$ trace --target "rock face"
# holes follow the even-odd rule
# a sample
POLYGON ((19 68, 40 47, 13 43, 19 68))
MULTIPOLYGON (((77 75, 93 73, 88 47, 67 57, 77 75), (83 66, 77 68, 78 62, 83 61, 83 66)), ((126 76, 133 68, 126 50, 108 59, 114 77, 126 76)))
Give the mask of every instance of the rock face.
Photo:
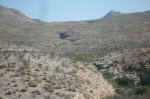
POLYGON ((105 80, 104 79, 101 74, 95 74, 93 66, 87 65, 86 66, 82 63, 78 62, 74 62, 70 60, 65 58, 61 58, 57 56, 54 57, 47 53, 41 53, 37 51, 21 50, 20 51, 16 49, 2 50, 1 48, 0 53, 0 97, 2 97, 8 99, 102 99, 102 97, 106 96, 110 96, 115 94, 113 87, 105 80))
POLYGON ((98 70, 103 71, 107 71, 112 73, 116 76, 113 77, 125 77, 125 76, 134 81, 135 81, 136 84, 149 84, 150 74, 150 49, 148 48, 143 48, 139 49, 125 50, 120 53, 121 52, 116 52, 112 53, 109 55, 99 59, 93 63, 98 70))

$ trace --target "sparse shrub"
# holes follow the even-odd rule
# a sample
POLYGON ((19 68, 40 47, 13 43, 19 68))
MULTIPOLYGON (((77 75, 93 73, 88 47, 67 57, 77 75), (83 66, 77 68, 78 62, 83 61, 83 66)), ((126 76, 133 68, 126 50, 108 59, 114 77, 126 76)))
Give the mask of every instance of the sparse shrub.
POLYGON ((140 76, 141 78, 141 84, 144 85, 150 85, 150 72, 142 72, 144 73, 140 76))
POLYGON ((82 53, 78 52, 80 53, 77 52, 75 53, 71 53, 67 56, 70 56, 68 57, 75 61, 89 62, 91 62, 97 58, 95 57, 99 57, 103 55, 101 55, 102 53, 103 52, 98 53, 100 52, 96 52, 90 53, 92 52, 86 53, 82 53))
POLYGON ((116 96, 105 97, 101 99, 130 99, 124 96, 118 95, 114 95, 116 96))
POLYGON ((3 64, 1 64, 0 66, 0 70, 1 69, 7 68, 7 65, 3 64))
POLYGON ((58 88, 56 85, 56 83, 47 83, 49 84, 44 84, 43 89, 44 89, 49 92, 53 92, 54 90, 54 89, 58 88))
POLYGON ((50 54, 51 58, 54 58, 56 56, 56 52, 55 51, 51 51, 50 54))
POLYGON ((61 67, 57 66, 55 69, 56 72, 63 72, 64 71, 61 67))
POLYGON ((36 81, 32 80, 27 84, 31 87, 37 87, 38 85, 38 83, 36 81))
POLYGON ((18 68, 17 72, 22 75, 27 75, 31 73, 31 71, 29 67, 27 66, 20 66, 22 67, 18 68))
POLYGON ((114 79, 114 74, 110 72, 106 71, 101 71, 102 74, 104 78, 105 79, 115 87, 117 87, 118 86, 115 80, 114 79))
POLYGON ((66 67, 66 69, 69 65, 65 63, 67 62, 63 61, 61 64, 62 67, 66 67))
POLYGON ((149 99, 150 98, 150 94, 145 94, 143 95, 134 95, 130 96, 126 95, 117 95, 109 97, 102 98, 105 99, 149 99))
POLYGON ((104 78, 107 79, 112 79, 114 75, 112 74, 114 73, 108 72, 104 71, 106 72, 102 72, 104 78))
POLYGON ((93 66, 87 66, 88 69, 94 72, 97 72, 97 69, 93 66))
POLYGON ((115 81, 117 84, 117 85, 126 87, 130 87, 134 86, 134 81, 129 79, 130 78, 124 77, 120 78, 116 78, 115 81))
POLYGON ((73 68, 74 67, 77 69, 79 69, 79 66, 77 64, 73 64, 73 68))
POLYGON ((146 93, 147 91, 148 90, 144 87, 139 87, 134 89, 135 95, 142 95, 146 93))
POLYGON ((74 60, 79 61, 90 61, 91 56, 89 56, 85 54, 73 53, 75 54, 72 54, 71 58, 74 60))

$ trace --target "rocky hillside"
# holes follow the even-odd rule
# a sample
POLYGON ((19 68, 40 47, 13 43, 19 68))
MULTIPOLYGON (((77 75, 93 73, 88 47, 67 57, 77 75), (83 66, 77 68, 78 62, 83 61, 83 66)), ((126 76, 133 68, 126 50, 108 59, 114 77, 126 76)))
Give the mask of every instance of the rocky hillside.
POLYGON ((114 96, 117 98, 107 98, 110 99, 149 99, 150 95, 150 55, 150 48, 141 48, 139 49, 131 49, 125 50, 118 52, 109 53, 109 54, 103 57, 98 59, 93 63, 99 72, 103 73, 104 78, 111 82, 114 87, 115 85, 116 91, 119 95, 120 96, 114 96))
POLYGON ((58 53, 71 53, 71 54, 75 52, 82 53, 90 53, 88 52, 95 53, 99 52, 103 53, 125 48, 134 48, 149 47, 149 41, 150 37, 149 33, 150 31, 149 25, 150 27, 150 11, 135 13, 124 14, 119 12, 112 11, 102 18, 100 19, 87 21, 73 22, 57 22, 47 23, 30 19, 26 17, 19 12, 18 11, 2 7, 0 7, 0 41, 1 45, 8 45, 12 43, 19 45, 26 45, 34 47, 38 49, 41 49, 45 51, 55 50, 58 53))
POLYGON ((111 96, 115 94, 113 87, 105 80, 104 79, 101 74, 99 74, 95 73, 95 69, 90 65, 83 64, 79 62, 75 62, 65 58, 61 58, 57 56, 51 55, 47 53, 44 53, 27 48, 25 49, 17 48, 19 49, 11 48, 9 49, 1 49, 0 52, 0 99, 101 99, 105 96, 111 96))
POLYGON ((64 99, 105 99, 106 95, 112 99, 147 99, 142 96, 146 97, 150 95, 150 80, 150 56, 150 11, 134 13, 124 13, 112 11, 102 18, 101 19, 76 22, 55 22, 47 23, 35 19, 31 19, 14 9, 6 8, 0 5, 0 99, 64 99), (122 96, 118 98, 115 95, 119 95, 118 94, 122 96), (66 57, 72 58, 70 60, 66 57), (134 98, 139 96, 141 98, 134 98), (114 98, 111 98, 114 94, 114 98))
POLYGON ((125 76, 135 81, 135 84, 139 84, 150 83, 149 79, 150 79, 149 75, 150 73, 150 49, 148 48, 140 48, 142 49, 126 50, 120 52, 116 52, 110 53, 110 54, 106 56, 101 58, 94 62, 95 67, 99 70, 100 70, 113 73, 117 77, 125 77, 125 76))

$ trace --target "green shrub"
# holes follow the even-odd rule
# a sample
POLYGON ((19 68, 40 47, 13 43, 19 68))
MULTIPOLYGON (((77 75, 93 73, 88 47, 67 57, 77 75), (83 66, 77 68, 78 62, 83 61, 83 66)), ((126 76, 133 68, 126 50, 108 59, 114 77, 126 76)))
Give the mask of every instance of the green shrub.
POLYGON ((104 71, 106 72, 102 72, 104 78, 107 79, 112 79, 114 75, 112 74, 114 73, 108 72, 104 71))
POLYGON ((117 87, 119 85, 117 85, 115 80, 114 79, 114 74, 110 72, 105 71, 101 71, 102 74, 104 78, 105 79, 110 83, 114 86, 112 87, 117 87))
POLYGON ((129 79, 130 78, 124 77, 120 78, 116 78, 115 81, 117 84, 117 85, 125 87, 130 87, 134 86, 134 81, 129 79))
POLYGON ((72 59, 76 61, 82 61, 87 62, 92 60, 93 56, 89 54, 85 54, 77 53, 73 53, 71 56, 72 59))
POLYGON ((144 85, 150 85, 150 72, 146 72, 146 70, 141 77, 141 84, 144 85))
POLYGON ((0 70, 1 69, 7 68, 7 65, 1 64, 0 66, 0 70))
POLYGON ((139 87, 134 89, 135 95, 142 95, 146 93, 147 93, 147 89, 144 87, 139 87))
POLYGON ((64 56, 67 56, 73 60, 76 61, 89 62, 93 61, 93 59, 94 61, 96 57, 100 57, 105 56, 103 55, 107 53, 99 52, 92 52, 84 53, 77 52, 73 53, 70 53, 64 56))
POLYGON ((102 99, 150 99, 150 95, 149 94, 145 94, 143 95, 135 95, 131 96, 125 95, 117 95, 110 97, 106 97, 102 99))

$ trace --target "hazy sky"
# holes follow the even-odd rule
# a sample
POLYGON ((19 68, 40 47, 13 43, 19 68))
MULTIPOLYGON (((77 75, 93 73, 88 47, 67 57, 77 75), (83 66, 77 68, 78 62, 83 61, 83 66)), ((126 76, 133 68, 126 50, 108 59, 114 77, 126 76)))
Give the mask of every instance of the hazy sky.
POLYGON ((111 10, 119 11, 124 12, 136 12, 141 11, 150 10, 150 0, 0 0, 0 4, 7 6, 5 7, 15 8, 19 10, 28 16, 34 18, 40 18, 41 20, 54 21, 61 21, 80 20, 93 19, 100 18, 110 11, 111 10))

